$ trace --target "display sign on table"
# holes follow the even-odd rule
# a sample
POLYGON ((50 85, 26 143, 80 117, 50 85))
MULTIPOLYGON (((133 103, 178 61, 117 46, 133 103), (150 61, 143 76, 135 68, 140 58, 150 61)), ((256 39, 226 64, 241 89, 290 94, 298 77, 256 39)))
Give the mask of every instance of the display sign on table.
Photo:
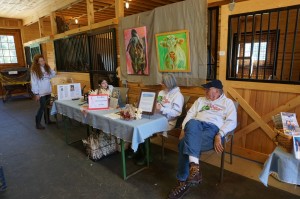
POLYGON ((99 110, 108 109, 109 107, 109 99, 108 95, 104 94, 101 94, 97 95, 89 95, 88 104, 89 105, 88 109, 91 110, 99 110))
POLYGON ((82 97, 81 84, 79 83, 74 83, 70 84, 67 84, 57 85, 57 88, 58 100, 67 100, 76 99, 82 97))

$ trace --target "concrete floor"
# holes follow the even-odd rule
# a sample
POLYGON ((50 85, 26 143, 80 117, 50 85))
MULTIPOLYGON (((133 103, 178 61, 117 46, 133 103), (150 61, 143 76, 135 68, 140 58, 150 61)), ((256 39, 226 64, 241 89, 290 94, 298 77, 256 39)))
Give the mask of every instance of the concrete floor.
MULTIPOLYGON (((64 140, 63 127, 57 129, 56 125, 52 125, 46 126, 46 130, 42 131, 35 130, 34 117, 39 104, 29 100, 16 98, 5 103, 0 102, 0 165, 4 166, 4 171, 8 188, 6 191, 0 193, 0 199, 58 199, 63 198, 67 199, 96 198, 166 198, 169 191, 174 185, 175 181, 177 154, 172 151, 167 151, 167 157, 165 161, 160 161, 160 148, 157 146, 153 146, 153 152, 154 160, 150 167, 142 172, 125 181, 121 177, 121 160, 120 153, 115 154, 96 162, 89 160, 86 155, 83 147, 80 142, 71 145, 67 145, 64 140)), ((291 199, 300 197, 272 187, 265 188, 264 185, 256 181, 228 171, 225 172, 223 185, 218 183, 219 175, 219 168, 205 163, 202 163, 202 169, 204 177, 204 182, 199 186, 191 188, 190 193, 184 198, 216 198, 220 199, 225 198, 232 199, 287 198, 291 199)), ((76 131, 71 131, 79 136, 85 137, 85 128, 80 127, 76 127, 76 131)), ((128 172, 132 171, 137 168, 134 164, 132 160, 128 160, 128 172)))

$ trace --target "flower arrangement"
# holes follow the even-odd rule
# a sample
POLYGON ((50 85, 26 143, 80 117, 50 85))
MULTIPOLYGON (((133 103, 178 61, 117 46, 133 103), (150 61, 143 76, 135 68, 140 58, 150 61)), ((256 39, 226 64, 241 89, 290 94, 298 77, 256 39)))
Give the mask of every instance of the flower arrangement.
POLYGON ((120 115, 122 119, 127 120, 131 120, 135 119, 137 120, 142 118, 142 110, 139 108, 137 108, 130 104, 126 104, 125 108, 120 111, 120 115))

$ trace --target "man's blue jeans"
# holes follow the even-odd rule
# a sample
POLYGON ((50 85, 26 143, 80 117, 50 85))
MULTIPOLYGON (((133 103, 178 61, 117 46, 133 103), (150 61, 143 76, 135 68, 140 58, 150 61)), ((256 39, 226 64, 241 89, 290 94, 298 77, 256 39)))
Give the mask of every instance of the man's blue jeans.
POLYGON ((191 156, 199 158, 201 151, 206 151, 210 150, 214 148, 214 136, 218 133, 219 129, 217 126, 211 123, 204 122, 194 119, 190 119, 186 124, 184 130, 185 134, 184 138, 180 140, 178 147, 179 151, 178 168, 177 175, 177 179, 181 181, 186 181, 189 175, 189 156, 191 156))

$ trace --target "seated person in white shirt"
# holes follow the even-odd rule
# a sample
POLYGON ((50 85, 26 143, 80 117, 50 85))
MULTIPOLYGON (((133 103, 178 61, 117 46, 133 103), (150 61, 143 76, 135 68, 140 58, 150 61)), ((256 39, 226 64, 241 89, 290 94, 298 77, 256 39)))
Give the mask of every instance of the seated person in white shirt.
MULTIPOLYGON (((184 98, 180 91, 180 89, 177 85, 176 77, 172 74, 164 74, 162 78, 162 83, 161 81, 162 89, 158 95, 158 101, 156 105, 156 110, 163 115, 168 119, 168 130, 170 130, 174 128, 178 117, 179 116, 181 115, 184 102, 184 98)), ((142 151, 143 157, 137 161, 137 165, 142 165, 146 164, 145 152, 145 148, 144 144, 142 144, 138 147, 142 151)))
POLYGON ((178 183, 171 191, 168 196, 169 199, 173 199, 182 198, 185 193, 189 190, 191 184, 197 184, 202 182, 202 175, 199 164, 199 157, 202 151, 207 151, 213 149, 218 153, 220 153, 224 150, 222 144, 222 138, 229 132, 235 129, 237 122, 237 112, 232 100, 226 97, 223 93, 223 86, 221 81, 217 80, 214 80, 206 84, 202 85, 205 90, 205 97, 201 97, 196 100, 193 105, 187 113, 187 115, 182 124, 182 131, 180 137, 180 142, 178 146, 179 154, 177 176, 178 183))

